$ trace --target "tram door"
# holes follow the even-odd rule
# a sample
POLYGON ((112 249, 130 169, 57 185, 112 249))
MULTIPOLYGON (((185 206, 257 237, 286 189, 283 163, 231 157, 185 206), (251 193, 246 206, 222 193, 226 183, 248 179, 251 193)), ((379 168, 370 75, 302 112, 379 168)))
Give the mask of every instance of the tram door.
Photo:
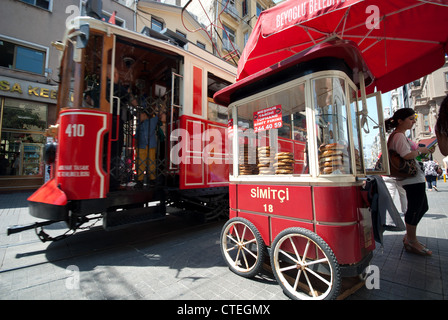
POLYGON ((110 166, 110 189, 114 190, 127 186, 137 184, 142 186, 165 184, 169 166, 167 154, 169 150, 169 130, 175 125, 179 112, 181 97, 182 78, 178 73, 180 63, 180 58, 174 54, 159 51, 144 44, 121 38, 117 36, 114 47, 108 55, 107 64, 110 79, 114 79, 114 84, 107 88, 108 92, 113 90, 110 96, 113 105, 111 109, 112 117, 112 124, 110 166))
POLYGON ((165 157, 169 162, 168 167, 170 172, 177 172, 179 168, 177 162, 170 160, 170 150, 173 150, 173 146, 176 144, 180 137, 171 136, 171 132, 175 131, 178 127, 178 121, 180 112, 182 108, 183 94, 183 76, 173 71, 171 79, 171 102, 169 111, 166 116, 169 117, 169 121, 167 135, 169 143, 167 144, 168 148, 165 153, 166 157, 165 157))

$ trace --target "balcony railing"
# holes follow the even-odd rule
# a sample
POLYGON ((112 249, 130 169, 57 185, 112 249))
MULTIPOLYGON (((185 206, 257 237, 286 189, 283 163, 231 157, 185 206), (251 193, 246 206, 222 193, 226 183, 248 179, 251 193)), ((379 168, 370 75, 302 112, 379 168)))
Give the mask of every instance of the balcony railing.
POLYGON ((427 105, 428 105, 429 99, 430 101, 429 97, 422 97, 420 98, 415 98, 415 102, 414 106, 417 107, 423 107, 427 105))
POLYGON ((222 43, 223 43, 222 46, 223 49, 226 50, 230 52, 235 50, 239 51, 239 49, 237 45, 233 42, 233 43, 227 38, 223 38, 222 43))
MULTIPOLYGON (((228 14, 234 18, 234 19, 238 20, 239 16, 238 10, 236 8, 232 3, 229 3, 225 9, 224 12, 228 14)), ((223 4, 223 8, 225 5, 225 1, 223 4)))

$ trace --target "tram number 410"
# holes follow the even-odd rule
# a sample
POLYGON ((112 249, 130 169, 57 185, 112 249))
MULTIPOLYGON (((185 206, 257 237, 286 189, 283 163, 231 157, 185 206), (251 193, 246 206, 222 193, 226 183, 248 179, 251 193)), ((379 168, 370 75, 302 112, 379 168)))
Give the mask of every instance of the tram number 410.
POLYGON ((66 129, 64 133, 68 135, 68 137, 83 137, 85 134, 85 125, 83 124, 69 124, 66 129))

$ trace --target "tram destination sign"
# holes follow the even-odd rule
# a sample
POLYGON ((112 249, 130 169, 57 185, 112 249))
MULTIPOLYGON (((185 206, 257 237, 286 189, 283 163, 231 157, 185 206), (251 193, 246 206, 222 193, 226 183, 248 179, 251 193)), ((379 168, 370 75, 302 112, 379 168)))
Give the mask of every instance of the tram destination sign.
POLYGON ((253 113, 253 119, 254 129, 255 133, 267 130, 273 129, 277 129, 282 127, 282 105, 277 105, 271 107, 260 110, 253 113))

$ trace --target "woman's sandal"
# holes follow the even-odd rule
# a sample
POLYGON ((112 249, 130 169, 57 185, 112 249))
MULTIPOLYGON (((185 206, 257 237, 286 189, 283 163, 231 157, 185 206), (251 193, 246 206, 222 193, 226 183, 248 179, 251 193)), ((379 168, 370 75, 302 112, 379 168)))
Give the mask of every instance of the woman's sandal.
POLYGON ((417 241, 410 241, 406 239, 406 236, 403 240, 404 247, 407 252, 409 252, 417 254, 423 256, 430 256, 432 255, 432 251, 430 250, 425 246, 417 241), (414 245, 419 244, 423 248, 419 249, 414 245))

